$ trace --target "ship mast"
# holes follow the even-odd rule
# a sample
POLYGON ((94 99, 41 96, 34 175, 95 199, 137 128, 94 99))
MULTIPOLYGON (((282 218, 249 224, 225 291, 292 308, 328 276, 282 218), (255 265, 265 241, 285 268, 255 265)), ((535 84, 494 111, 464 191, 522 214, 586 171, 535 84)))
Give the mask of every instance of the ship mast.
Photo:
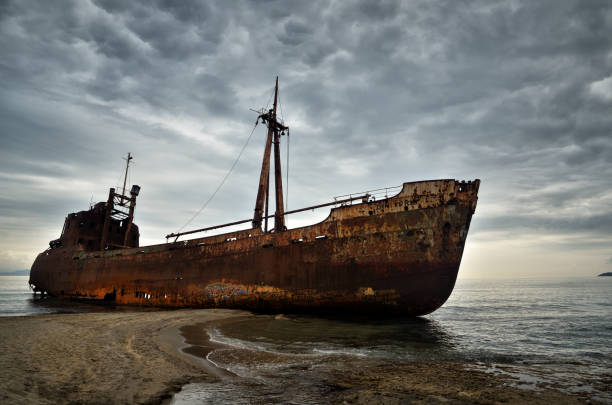
POLYGON ((128 176, 128 171, 130 162, 133 158, 130 152, 128 152, 127 158, 123 159, 126 160, 126 166, 124 179, 121 197, 121 205, 123 205, 124 201, 125 191, 127 178, 128 176))
POLYGON ((274 99, 273 108, 265 112, 261 112, 258 118, 262 120, 268 127, 268 131, 260 176, 258 191, 252 223, 253 228, 261 228, 265 203, 268 198, 269 190, 270 158, 272 146, 274 144, 275 188, 275 195, 276 205, 274 229, 275 232, 280 232, 286 229, 284 221, 284 210, 282 186, 282 178, 280 148, 280 136, 285 134, 289 129, 277 120, 278 90, 278 77, 277 75, 274 93, 274 99))

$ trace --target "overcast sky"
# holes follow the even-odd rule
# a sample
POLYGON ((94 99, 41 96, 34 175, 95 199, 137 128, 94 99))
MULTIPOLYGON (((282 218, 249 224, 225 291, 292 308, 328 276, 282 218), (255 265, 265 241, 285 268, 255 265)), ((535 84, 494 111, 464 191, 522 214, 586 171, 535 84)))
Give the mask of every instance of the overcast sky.
MULTIPOLYGON (((89 208, 90 201, 106 201, 108 188, 119 184, 127 151, 135 157, 130 181, 142 187, 135 218, 141 230, 141 244, 162 243, 166 234, 178 230, 213 193, 247 140, 257 115, 248 109, 264 107, 268 104, 276 74, 279 78, 283 119, 291 128, 288 209, 327 202, 335 196, 419 180, 449 178, 483 181, 459 276, 463 277, 590 275, 612 270, 612 3, 608 1, 216 1, 0 1, 0 272, 27 268, 60 232, 66 214, 89 208)), ((214 200, 186 229, 207 226, 252 217, 266 130, 258 126, 235 169, 214 200)), ((289 227, 326 217, 326 210, 310 217, 288 218, 289 227)))

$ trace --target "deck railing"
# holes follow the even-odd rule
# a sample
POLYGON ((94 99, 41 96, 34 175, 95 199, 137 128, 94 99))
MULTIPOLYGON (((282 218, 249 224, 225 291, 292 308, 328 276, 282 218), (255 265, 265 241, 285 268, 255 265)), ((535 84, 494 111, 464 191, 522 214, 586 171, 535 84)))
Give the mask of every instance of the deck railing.
POLYGON ((334 197, 334 201, 342 201, 340 205, 352 205, 356 201, 361 202, 374 201, 388 198, 397 194, 400 192, 403 186, 399 185, 400 186, 395 186, 376 189, 371 190, 357 193, 353 193, 334 197), (367 201, 359 201, 353 198, 356 196, 361 196, 363 195, 367 196, 367 201))

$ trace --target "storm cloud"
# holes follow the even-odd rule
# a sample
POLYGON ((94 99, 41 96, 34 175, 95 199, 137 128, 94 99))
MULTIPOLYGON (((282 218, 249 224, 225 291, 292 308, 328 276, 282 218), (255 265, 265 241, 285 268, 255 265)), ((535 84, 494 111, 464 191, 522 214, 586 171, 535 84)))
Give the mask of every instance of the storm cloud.
MULTIPOLYGON (((291 129, 289 189, 289 209, 324 202, 337 195, 432 178, 482 179, 481 191, 461 273, 491 276, 513 266, 513 257, 530 254, 533 260, 519 263, 524 274, 550 274, 590 274, 610 269, 612 229, 612 5, 607 1, 234 1, 230 2, 93 0, 51 2, 3 1, 0 8, 0 270, 27 268, 49 240, 57 237, 66 213, 86 209, 91 201, 104 201, 109 187, 119 185, 124 156, 129 150, 136 158, 130 181, 143 187, 136 213, 143 243, 161 243, 164 235, 181 227, 214 191, 246 141, 257 116, 250 111, 268 104, 275 76, 279 76, 283 117, 291 129), (569 259, 565 266, 551 259, 560 255, 569 259)), ((228 182, 209 206, 190 226, 201 227, 252 216, 265 131, 258 127, 228 182)), ((288 225, 306 223, 289 217, 288 225)))

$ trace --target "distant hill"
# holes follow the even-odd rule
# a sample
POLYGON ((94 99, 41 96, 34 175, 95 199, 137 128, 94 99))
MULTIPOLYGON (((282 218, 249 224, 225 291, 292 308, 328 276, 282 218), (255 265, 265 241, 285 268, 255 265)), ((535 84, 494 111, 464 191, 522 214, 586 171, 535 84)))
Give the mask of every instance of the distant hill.
POLYGON ((5 272, 0 272, 0 276, 28 276, 30 272, 29 268, 24 270, 20 270, 5 272))
POLYGON ((611 276, 612 278, 612 272, 606 272, 598 275, 601 277, 604 276, 611 276))

